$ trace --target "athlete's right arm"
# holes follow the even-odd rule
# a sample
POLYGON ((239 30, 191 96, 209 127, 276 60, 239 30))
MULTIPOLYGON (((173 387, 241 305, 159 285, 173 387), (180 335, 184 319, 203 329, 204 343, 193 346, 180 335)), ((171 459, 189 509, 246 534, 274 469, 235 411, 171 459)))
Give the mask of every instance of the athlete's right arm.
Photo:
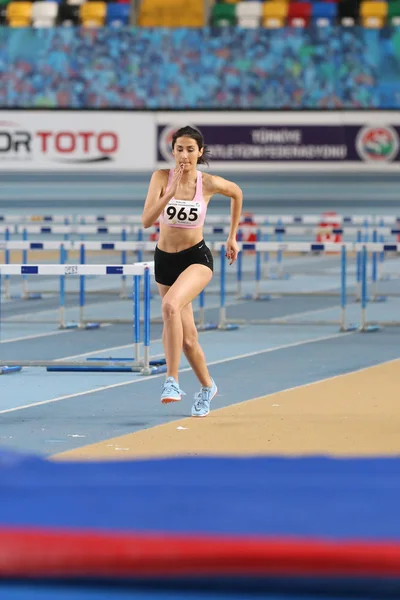
POLYGON ((147 195, 142 215, 142 224, 145 229, 150 227, 157 221, 168 202, 173 198, 182 175, 183 169, 176 169, 172 179, 170 189, 162 195, 162 190, 165 184, 165 174, 161 171, 157 171, 153 173, 149 186, 147 195))

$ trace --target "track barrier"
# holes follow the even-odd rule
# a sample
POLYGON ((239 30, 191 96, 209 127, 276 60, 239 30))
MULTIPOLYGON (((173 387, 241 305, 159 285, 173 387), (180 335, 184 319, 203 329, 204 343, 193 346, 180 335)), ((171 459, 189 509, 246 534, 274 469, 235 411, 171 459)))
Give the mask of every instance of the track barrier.
MULTIPOLYGON (((338 223, 348 225, 363 226, 367 224, 371 226, 400 225, 400 217, 396 215, 347 215, 326 212, 317 214, 299 214, 295 215, 279 214, 246 213, 245 222, 258 225, 269 224, 291 225, 302 224, 318 226, 322 222, 333 225, 338 223)), ((37 215, 13 214, 0 215, 0 223, 7 225, 18 224, 44 224, 48 225, 55 224, 71 225, 110 224, 141 224, 141 214, 124 214, 79 214, 75 215, 67 214, 41 214, 37 215)), ((226 214, 214 214, 207 215, 207 223, 223 225, 230 223, 230 216, 226 214)))
MULTIPOLYGON (((340 318, 336 321, 302 321, 301 324, 328 324, 338 323, 340 331, 348 331, 356 328, 363 332, 374 331, 381 325, 394 326, 400 324, 395 321, 372 323, 368 323, 366 313, 368 304, 379 298, 377 287, 379 279, 379 263, 383 254, 400 254, 400 244, 385 244, 375 241, 380 237, 372 231, 372 242, 363 242, 361 234, 356 242, 322 244, 305 242, 271 242, 239 243, 241 250, 239 254, 237 270, 237 294, 243 297, 241 285, 240 267, 244 252, 250 250, 255 255, 254 284, 254 292, 244 298, 249 300, 272 299, 282 296, 285 292, 277 292, 264 294, 261 288, 261 258, 264 253, 313 254, 336 253, 340 259, 340 280, 338 284, 340 299, 340 318), (360 325, 349 325, 346 321, 346 309, 348 298, 355 294, 348 290, 347 278, 348 259, 350 253, 355 256, 357 261, 355 298, 360 302, 360 325), (368 259, 371 255, 371 288, 368 296, 368 259)), ((139 300, 141 293, 141 281, 144 276, 143 272, 134 277, 132 294, 133 302, 133 313, 131 319, 106 318, 103 322, 86 319, 86 277, 103 274, 104 265, 87 265, 85 252, 89 249, 96 251, 115 250, 119 252, 134 251, 154 251, 155 242, 77 242, 67 241, 63 242, 49 241, 42 242, 12 241, 3 244, 3 249, 8 252, 13 249, 17 249, 26 251, 30 249, 43 250, 51 248, 60 252, 60 265, 0 264, 0 273, 5 284, 13 274, 22 276, 26 291, 27 285, 25 277, 37 275, 47 275, 59 278, 59 319, 58 324, 60 328, 90 329, 99 327, 103 323, 122 323, 133 324, 134 331, 135 359, 138 363, 138 329, 141 317, 139 300), (66 280, 73 276, 79 279, 79 319, 77 323, 68 323, 65 317, 66 295, 66 280), (66 251, 79 250, 81 265, 66 264, 66 251)), ((200 318, 197 324, 199 330, 216 329, 229 331, 245 323, 274 324, 290 324, 287 319, 230 319, 227 315, 226 299, 227 295, 225 242, 213 242, 210 246, 214 254, 220 257, 219 298, 219 314, 218 323, 205 323, 205 299, 208 293, 207 289, 199 296, 200 318)), ((149 325, 148 316, 150 312, 149 304, 150 282, 143 292, 145 333, 147 336, 149 325)), ((123 264, 116 266, 111 274, 127 278, 130 274, 129 270, 136 266, 123 264)), ((302 292, 292 292, 291 295, 302 295, 302 292)), ((142 270, 142 263, 136 263, 142 270)), ((5 364, 1 366, 19 366, 5 364)), ((157 322, 157 318, 150 321, 157 322)), ((395 296, 399 294, 387 294, 395 296)))
MULTIPOLYGON (((0 361, 0 367, 3 373, 17 371, 24 367, 45 367, 49 371, 92 371, 115 372, 136 372, 142 375, 149 375, 165 372, 165 360, 155 361, 150 361, 150 291, 151 275, 154 271, 154 263, 137 263, 133 265, 90 265, 80 264, 72 265, 63 262, 59 264, 19 265, 0 265, 0 298, 1 296, 1 286, 3 277, 14 275, 45 276, 58 276, 60 280, 60 310, 62 314, 60 321, 64 319, 65 300, 64 291, 66 278, 79 278, 81 298, 83 298, 82 280, 87 275, 108 276, 124 275, 133 279, 133 313, 134 317, 133 338, 133 359, 128 362, 124 362, 119 359, 98 359, 92 362, 84 361, 49 360, 19 361, 0 361), (144 355, 142 360, 140 357, 141 330, 140 325, 140 281, 142 277, 144 282, 143 319, 143 341, 144 355)), ((61 256, 65 256, 65 248, 61 246, 61 256)), ((0 303, 0 337, 1 335, 1 301, 0 303)))

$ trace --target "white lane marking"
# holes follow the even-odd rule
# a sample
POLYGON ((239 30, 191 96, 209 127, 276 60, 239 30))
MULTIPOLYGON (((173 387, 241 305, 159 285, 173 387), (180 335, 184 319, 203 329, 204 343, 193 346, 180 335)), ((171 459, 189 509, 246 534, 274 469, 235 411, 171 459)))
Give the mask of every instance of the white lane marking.
MULTIPOLYGON (((59 401, 96 393, 103 390, 116 388, 146 381, 163 376, 165 374, 159 374, 150 376, 141 376, 137 375, 135 379, 130 381, 117 383, 95 388, 80 392, 61 396, 47 400, 37 402, 8 409, 0 410, 0 414, 18 411, 59 401)), ((316 342, 328 340, 353 334, 355 332, 348 332, 333 334, 317 338, 304 340, 291 343, 258 351, 251 352, 221 359, 208 363, 211 366, 263 354, 316 342)), ((186 372, 192 369, 188 367, 179 370, 179 372, 186 372)))
POLYGON ((118 383, 95 388, 80 392, 65 395, 50 399, 49 400, 41 401, 13 408, 2 410, 0 412, 2 414, 44 405, 67 399, 69 399, 91 394, 102 391, 107 389, 111 389, 135 383, 146 380, 161 376, 159 375, 153 375, 151 376, 144 377, 137 376, 137 379, 126 382, 122 382, 118 383))
MULTIPOLYGON (((35 311, 24 313, 21 315, 14 315, 3 319, 3 322, 12 323, 41 323, 41 321, 35 321, 35 317, 52 314, 53 312, 56 316, 59 312, 59 307, 55 307, 38 311, 35 311)), ((103 302, 95 303, 86 302, 85 307, 103 307, 113 303, 117 300, 118 301, 123 301, 117 297, 116 299, 112 299, 103 302)), ((66 306, 66 309, 71 311, 80 309, 77 305, 66 306)), ((96 321, 95 317, 93 320, 96 321)))
POLYGON ((57 335, 70 332, 73 330, 69 330, 65 329, 65 330, 54 331, 45 333, 28 335, 29 336, 25 336, 3 340, 0 341, 1 346, 2 345, 8 343, 22 341, 30 339, 33 339, 45 337, 57 335))
MULTIPOLYGON (((126 345, 113 347, 102 350, 97 350, 75 355, 64 357, 55 360, 60 361, 72 360, 78 358, 95 355, 96 354, 105 354, 111 352, 115 350, 133 349, 135 344, 131 343, 126 345)), ((164 353, 160 354, 151 355, 151 358, 156 358, 164 356, 164 353)), ((162 342, 162 338, 150 341, 153 344, 158 342, 162 342)), ((141 341, 140 348, 143 348, 143 343, 141 341)), ((133 354, 132 357, 133 359, 133 354)))
MULTIPOLYGON (((316 313, 324 312, 332 310, 338 310, 342 307, 339 305, 334 305, 334 306, 317 309, 311 309, 313 310, 299 312, 286 315, 283 317, 279 317, 271 318, 269 322, 272 324, 276 322, 286 321, 297 317, 305 316, 316 313)), ((332 321, 331 323, 327 321, 327 325, 339 324, 339 317, 336 322, 332 321)), ((297 323, 302 323, 302 320, 297 323)))
MULTIPOLYGON (((110 352, 117 350, 130 349, 134 349, 134 342, 124 345, 107 348, 88 352, 56 359, 57 361, 61 361, 70 360, 82 357, 90 356, 98 354, 102 354, 110 352)), ((151 344, 158 343, 162 342, 162 337, 157 339, 151 340, 151 344)), ((164 353, 159 354, 151 355, 151 358, 156 358, 164 356, 164 353)), ((207 331, 203 331, 198 333, 205 334, 212 333, 213 330, 209 330, 207 331)), ((139 348, 142 349, 144 344, 140 342, 139 348)))
MULTIPOLYGON (((22 341, 24 340, 56 335, 62 333, 73 332, 76 329, 55 331, 46 333, 34 334, 26 336, 0 341, 0 344, 22 341)), ((67 360, 84 356, 88 356, 102 352, 107 352, 120 349, 131 348, 135 347, 133 342, 130 344, 92 351, 87 353, 79 354, 68 357, 64 357, 56 360, 67 360)), ((24 320, 18 321, 13 318, 8 319, 4 319, 3 322, 22 325, 26 322, 24 320)), ((101 323, 101 328, 115 326, 111 323, 101 323)), ((208 309, 219 308, 219 303, 214 305, 210 305, 206 307, 208 309)), ((34 319, 26 324, 39 324, 34 319)), ((159 342, 163 339, 158 339, 156 340, 151 340, 151 343, 159 342)), ((93 318, 93 322, 96 322, 96 318, 93 318)), ((209 333, 209 331, 201 332, 202 333, 209 333)), ((52 311, 41 311, 44 313, 52 311)), ((28 313, 34 315, 39 313, 28 313)), ((244 302, 238 302, 238 304, 242 304, 244 302)), ((229 305, 236 303, 226 303, 229 305)), ((159 318, 157 314, 155 318, 159 318)), ((142 341, 140 346, 143 346, 142 341)))
MULTIPOLYGON (((2 319, 2 322, 13 323, 27 323, 40 324, 42 321, 35 321, 35 316, 39 316, 54 313, 58 314, 59 307, 26 313, 22 315, 16 315, 2 319)), ((113 304, 116 300, 123 302, 119 298, 99 303, 93 303, 87 302, 84 307, 92 308, 108 306, 109 304, 113 304)), ((226 306, 234 306, 238 304, 242 304, 247 301, 238 299, 236 300, 226 302, 226 306)), ((220 303, 215 303, 204 306, 206 310, 220 308, 220 303)), ((79 306, 70 306, 65 309, 68 310, 78 310, 79 306)), ((162 313, 158 314, 156 310, 156 314, 153 315, 154 318, 160 318, 162 313)), ((198 311, 199 307, 194 306, 193 308, 194 312, 198 311)), ((96 322, 96 317, 93 317, 93 321, 96 322)))
MULTIPOLYGON (((33 334, 16 338, 12 338, 1 341, 0 340, 0 344, 4 344, 13 342, 24 341, 24 340, 40 338, 45 337, 52 336, 64 333, 70 333, 74 331, 79 328, 73 328, 71 329, 65 329, 37 334, 33 334)), ((111 324, 102 324, 101 327, 102 328, 111 326, 111 324)), ((62 360, 61 358, 57 360, 62 360)))

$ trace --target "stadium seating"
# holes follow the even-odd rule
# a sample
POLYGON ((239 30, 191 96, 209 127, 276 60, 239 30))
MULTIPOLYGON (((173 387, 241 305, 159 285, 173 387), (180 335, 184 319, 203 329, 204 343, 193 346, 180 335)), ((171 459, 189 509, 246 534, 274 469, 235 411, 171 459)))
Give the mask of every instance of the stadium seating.
POLYGON ((146 27, 204 27, 205 21, 204 0, 169 0, 142 0, 139 13, 138 25, 146 27))
POLYGON ((393 25, 398 26, 400 25, 400 0, 391 0, 388 5, 388 21, 393 24, 393 25))
POLYGON ((106 3, 102 1, 93 1, 80 4, 79 10, 79 14, 80 20, 83 25, 87 27, 98 27, 103 26, 105 22, 106 12, 106 3))
MULTIPOLYGON (((216 0, 210 9, 209 24, 218 27, 264 28, 303 27, 312 24, 320 26, 338 24, 345 26, 361 25, 366 28, 381 28, 387 25, 400 26, 400 0, 216 0)), ((131 0, 0 0, 0 25, 7 25, 11 27, 25 27, 48 28, 56 25, 94 27, 129 25, 131 21, 131 0)), ((141 0, 136 22, 138 26, 171 28, 178 27, 202 27, 207 23, 203 0, 141 0)))
POLYGON ((122 26, 128 24, 130 20, 130 12, 131 8, 129 3, 109 3, 107 6, 106 21, 106 25, 111 26, 122 26))
POLYGON ((265 2, 263 5, 263 11, 262 26, 270 28, 277 28, 282 27, 285 22, 287 16, 288 10, 288 4, 285 2, 280 2, 265 2))
POLYGON ((7 4, 6 15, 9 26, 14 27, 28 27, 31 25, 32 7, 32 2, 17 2, 13 1, 7 4))
POLYGON ((387 2, 380 1, 376 0, 371 1, 365 0, 360 4, 360 12, 361 22, 364 27, 382 27, 386 19, 388 11, 388 6, 387 2))
POLYGON ((258 0, 219 0, 211 7, 210 24, 216 26, 230 26, 237 25, 244 28, 264 27, 269 28, 289 26, 302 27, 312 24, 316 24, 320 26, 335 24, 350 26, 358 24, 368 28, 381 28, 386 25, 400 25, 400 0, 258 0))
POLYGON ((57 2, 49 1, 38 1, 33 3, 32 10, 32 23, 34 27, 41 28, 46 28, 55 26, 58 12, 58 6, 57 2))
POLYGON ((85 27, 120 26, 129 24, 131 8, 130 0, 119 0, 110 2, 94 0, 37 0, 32 2, 17 0, 0 0, 0 25, 7 25, 11 27, 21 27, 50 28, 58 25, 63 26, 76 26, 81 25, 85 27))

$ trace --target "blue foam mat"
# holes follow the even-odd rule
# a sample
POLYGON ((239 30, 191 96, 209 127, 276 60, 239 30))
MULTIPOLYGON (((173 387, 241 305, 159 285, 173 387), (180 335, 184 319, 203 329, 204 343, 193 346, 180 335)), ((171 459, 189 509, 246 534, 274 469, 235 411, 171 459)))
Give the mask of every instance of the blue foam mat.
POLYGON ((94 463, 53 462, 33 456, 2 452, 0 456, 1 493, 0 498, 0 524, 104 528, 113 531, 163 531, 173 533, 194 533, 324 537, 337 540, 352 538, 375 540, 400 540, 400 521, 397 517, 400 504, 400 458, 337 459, 323 458, 180 458, 94 463), (160 511, 160 497, 164 508, 160 511))
MULTIPOLYGON (((60 528, 112 532, 164 532, 168 533, 260 536, 346 541, 356 540, 400 542, 400 520, 397 515, 400 504, 400 458, 335 459, 322 457, 306 458, 231 458, 197 457, 94 463, 52 462, 33 456, 4 451, 0 453, 0 526, 60 528)), ((281 589, 272 586, 268 594, 264 592, 261 597, 286 600, 301 598, 305 600, 393 598, 399 596, 400 582, 382 578, 378 583, 361 582, 332 582, 332 594, 320 591, 317 577, 304 579, 298 589, 285 580, 281 589)), ((0 597, 9 600, 38 599, 104 600, 104 590, 97 584, 76 584, 66 591, 62 583, 45 585, 39 581, 27 587, 26 582, 1 581, 0 597)), ((154 585, 152 589, 125 589, 123 585, 116 585, 108 590, 107 597, 116 600, 127 598, 232 598, 243 599, 259 595, 257 589, 241 590, 183 590, 154 585)))

